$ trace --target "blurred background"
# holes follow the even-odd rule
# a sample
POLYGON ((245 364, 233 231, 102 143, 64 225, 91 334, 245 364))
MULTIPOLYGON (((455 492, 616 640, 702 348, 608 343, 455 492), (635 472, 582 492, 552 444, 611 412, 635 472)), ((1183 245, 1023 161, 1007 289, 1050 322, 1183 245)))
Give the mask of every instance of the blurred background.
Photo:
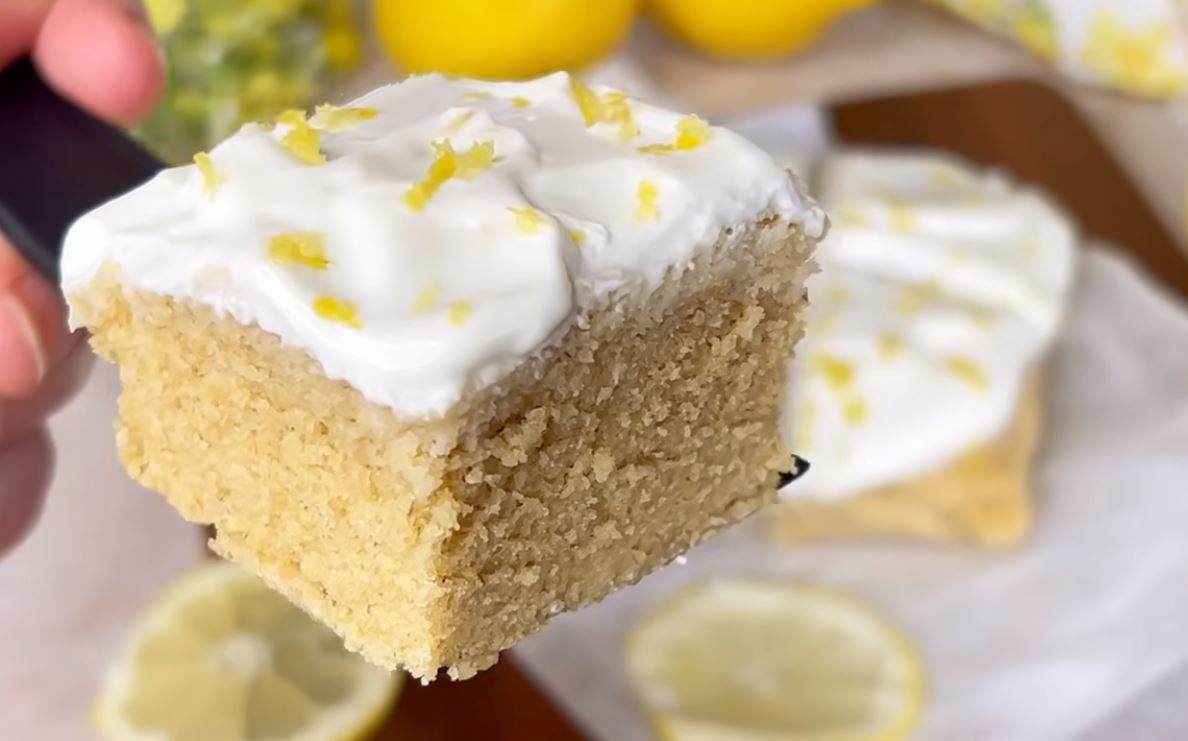
POLYGON ((1188 230, 1188 3, 1172 0, 296 0, 150 0, 145 4, 168 61, 171 81, 161 106, 131 133, 169 162, 184 164, 244 124, 326 101, 339 103, 410 73, 437 72, 488 79, 522 79, 561 70, 737 129, 792 168, 831 213, 807 336, 793 363, 785 427, 790 447, 813 465, 764 513, 597 606, 559 617, 490 670, 469 682, 415 686, 359 666, 269 593, 228 577, 206 579, 204 535, 125 477, 110 432, 118 383, 110 367, 97 368, 84 393, 51 422, 61 464, 39 525, 0 567, 0 738, 20 739, 133 738, 129 717, 166 739, 340 739, 322 719, 338 712, 356 738, 630 739, 1039 741, 1188 738, 1188 230), (171 664, 217 655, 221 674, 151 673, 133 644, 146 636, 171 664), (221 615, 218 629, 200 641, 168 627, 185 609, 221 615), (293 695, 264 693, 252 678, 268 675, 306 689, 293 695), (204 693, 217 693, 226 718, 198 717, 204 693), (261 645, 292 658, 269 665, 261 645))

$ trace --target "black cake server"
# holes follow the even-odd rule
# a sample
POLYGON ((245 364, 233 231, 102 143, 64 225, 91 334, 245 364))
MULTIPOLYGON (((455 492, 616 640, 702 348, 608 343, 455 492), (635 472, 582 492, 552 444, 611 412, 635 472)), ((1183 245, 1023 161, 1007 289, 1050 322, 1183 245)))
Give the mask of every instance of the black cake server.
POLYGON ((70 224, 86 211, 147 181, 166 166, 119 130, 89 114, 62 98, 44 82, 31 60, 25 58, 0 71, 0 231, 34 268, 54 284, 58 283, 62 241, 70 224))

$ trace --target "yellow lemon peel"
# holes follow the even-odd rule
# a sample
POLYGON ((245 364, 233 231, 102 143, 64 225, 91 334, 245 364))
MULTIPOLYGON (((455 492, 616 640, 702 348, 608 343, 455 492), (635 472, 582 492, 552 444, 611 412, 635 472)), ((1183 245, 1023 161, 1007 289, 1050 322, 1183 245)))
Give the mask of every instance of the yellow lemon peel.
POLYGON ((856 427, 862 425, 866 420, 868 416, 868 408, 866 404, 862 399, 854 397, 855 398, 848 398, 843 404, 842 410, 844 419, 848 425, 856 427))
POLYGON ((515 220, 517 229, 522 232, 528 234, 534 234, 539 232, 540 227, 548 223, 547 217, 537 209, 530 207, 508 207, 508 210, 515 215, 515 220))
POLYGON ((463 152, 456 152, 448 140, 433 142, 435 156, 428 169, 424 179, 412 185, 404 194, 404 203, 414 211, 423 210, 438 189, 449 180, 456 177, 465 180, 473 179, 479 172, 490 167, 494 161, 494 143, 490 141, 477 142, 463 152))
POLYGON ((986 390, 989 386, 989 381, 983 368, 968 357, 957 355, 946 357, 945 366, 949 372, 975 389, 981 391, 986 390))
POLYGON ((450 323, 457 326, 464 324, 474 311, 473 305, 465 301, 456 301, 450 305, 448 316, 450 323))
POLYGON ((363 107, 339 107, 331 105, 320 105, 315 108, 314 122, 325 131, 338 131, 349 128, 365 121, 378 117, 381 113, 379 109, 363 107))
POLYGON ((636 222, 653 221, 659 217, 658 201, 660 194, 659 188, 650 180, 644 180, 639 183, 636 197, 637 205, 634 215, 636 222))
POLYGON ((204 152, 195 153, 193 160, 200 174, 202 181, 204 193, 209 197, 213 197, 221 184, 225 182, 226 178, 224 174, 218 170, 210 156, 204 152))
POLYGON ((300 264, 319 271, 326 270, 329 264, 325 251, 325 243, 322 234, 310 231, 299 231, 279 234, 271 238, 269 245, 269 258, 278 263, 300 264))
POLYGON ((438 281, 432 281, 425 286, 418 295, 413 304, 413 312, 416 314, 426 314, 432 311, 440 298, 443 288, 442 284, 438 281))
POLYGON ((841 391, 850 388, 854 380, 855 372, 852 364, 845 360, 831 355, 819 354, 812 358, 812 366, 815 371, 822 376, 829 385, 835 389, 841 391))
POLYGON ((576 77, 571 77, 570 82, 571 93, 582 115, 587 129, 599 123, 605 123, 619 126, 619 142, 626 143, 638 136, 639 130, 627 97, 624 93, 617 91, 609 91, 600 95, 576 77))
POLYGON ((352 302, 341 300, 331 296, 322 295, 314 300, 313 307, 316 314, 327 321, 341 323, 356 329, 362 329, 362 324, 358 317, 357 307, 352 302))
POLYGON ((304 113, 296 110, 288 110, 281 113, 277 118, 277 123, 288 125, 291 129, 281 138, 281 145, 296 158, 308 165, 318 165, 326 163, 326 158, 320 149, 320 140, 321 132, 309 125, 304 113))
POLYGON ((674 142, 670 144, 656 144, 640 147, 639 151, 643 153, 656 154, 664 154, 673 152, 694 150, 704 145, 711 135, 711 129, 708 123, 699 117, 690 115, 679 120, 676 126, 676 136, 674 142))
POLYGON ((890 361, 894 359, 902 352, 903 346, 903 340, 897 333, 887 332, 879 336, 879 354, 881 359, 885 361, 890 361))

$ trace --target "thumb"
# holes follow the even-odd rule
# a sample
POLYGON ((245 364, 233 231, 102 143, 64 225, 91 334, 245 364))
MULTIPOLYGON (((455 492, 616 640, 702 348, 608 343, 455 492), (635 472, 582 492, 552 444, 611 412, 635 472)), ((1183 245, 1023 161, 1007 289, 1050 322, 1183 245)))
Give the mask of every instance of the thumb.
POLYGON ((64 305, 58 292, 47 282, 29 268, 10 245, 0 235, 0 399, 24 397, 34 392, 51 368, 69 348, 64 305))

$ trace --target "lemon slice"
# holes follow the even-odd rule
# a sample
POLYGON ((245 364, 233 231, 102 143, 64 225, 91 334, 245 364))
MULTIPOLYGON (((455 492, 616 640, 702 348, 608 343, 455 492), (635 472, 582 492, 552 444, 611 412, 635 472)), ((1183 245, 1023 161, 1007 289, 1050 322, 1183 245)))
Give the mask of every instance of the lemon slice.
POLYGON ((633 630, 627 642, 627 667, 660 736, 675 741, 890 741, 907 738, 917 723, 923 703, 923 672, 917 654, 906 638, 861 603, 819 588, 779 582, 718 580, 690 588, 662 604, 633 630))
POLYGON ((398 692, 403 676, 376 668, 344 649, 340 638, 253 577, 228 562, 216 562, 199 567, 171 585, 145 617, 106 676, 94 713, 99 732, 112 741, 322 741, 360 738, 384 719, 398 692))

